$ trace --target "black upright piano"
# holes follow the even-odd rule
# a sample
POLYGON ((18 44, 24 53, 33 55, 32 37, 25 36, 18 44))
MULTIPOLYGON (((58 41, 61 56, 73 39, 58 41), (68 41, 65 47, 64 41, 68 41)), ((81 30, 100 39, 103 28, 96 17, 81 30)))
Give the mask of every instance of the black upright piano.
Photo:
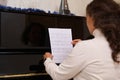
POLYGON ((87 29, 85 21, 85 17, 79 16, 69 15, 65 15, 53 14, 42 12, 29 12, 31 11, 26 12, 26 11, 13 10, 6 8, 8 9, 0 9, 0 80, 43 80, 52 80, 50 76, 46 73, 43 63, 43 54, 48 51, 50 52, 51 50, 50 46, 49 37, 48 33, 47 28, 70 28, 72 29, 72 33, 73 39, 79 38, 82 39, 86 39, 89 35, 89 33, 87 29), (35 27, 31 29, 30 30, 31 27, 31 25, 35 27), (35 26, 40 27, 37 29, 36 30, 35 26), (41 29, 43 30, 39 30, 39 28, 41 29), (36 43, 38 44, 40 45, 36 45, 36 43), (29 31, 34 30, 31 32, 29 31), (38 36, 39 34, 39 38, 38 36))

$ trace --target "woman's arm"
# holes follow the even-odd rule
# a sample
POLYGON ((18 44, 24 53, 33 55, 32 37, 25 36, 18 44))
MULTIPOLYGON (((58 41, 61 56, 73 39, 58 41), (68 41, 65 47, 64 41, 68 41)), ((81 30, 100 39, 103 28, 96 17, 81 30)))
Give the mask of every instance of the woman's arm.
POLYGON ((80 73, 80 72, 86 65, 85 61, 87 60, 85 58, 86 54, 83 54, 82 47, 80 50, 79 46, 76 45, 72 51, 64 61, 58 66, 52 61, 52 55, 49 53, 45 53, 44 57, 48 56, 46 59, 45 63, 44 61, 45 68, 47 72, 53 79, 54 80, 66 80, 70 79, 74 77, 79 73, 80 73))

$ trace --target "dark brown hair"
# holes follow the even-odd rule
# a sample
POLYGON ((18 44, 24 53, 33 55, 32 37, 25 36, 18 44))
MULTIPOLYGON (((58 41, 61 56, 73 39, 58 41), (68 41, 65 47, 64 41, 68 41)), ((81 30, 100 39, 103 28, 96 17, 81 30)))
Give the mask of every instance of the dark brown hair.
POLYGON ((87 14, 88 15, 93 18, 94 22, 94 25, 95 27, 100 29, 103 33, 108 41, 110 46, 112 50, 112 57, 115 62, 120 62, 117 60, 117 56, 120 52, 120 8, 119 3, 118 5, 115 1, 111 0, 95 0, 93 1, 88 5, 86 10, 87 14))

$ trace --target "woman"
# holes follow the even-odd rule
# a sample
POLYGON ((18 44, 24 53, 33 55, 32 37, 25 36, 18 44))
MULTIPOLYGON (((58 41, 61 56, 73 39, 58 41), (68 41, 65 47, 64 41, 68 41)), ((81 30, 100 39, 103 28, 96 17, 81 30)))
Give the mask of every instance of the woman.
POLYGON ((72 78, 75 80, 119 80, 117 75, 115 71, 115 63, 117 64, 120 62, 117 57, 120 52, 120 11, 120 6, 117 4, 112 0, 94 0, 87 6, 86 13, 86 20, 88 28, 90 32, 94 37, 94 39, 87 40, 83 41, 79 41, 75 46, 72 51, 64 61, 58 66, 52 61, 52 57, 55 57, 48 52, 47 51, 44 55, 45 60, 46 59, 44 63, 47 73, 54 79, 52 80, 68 80, 72 78))

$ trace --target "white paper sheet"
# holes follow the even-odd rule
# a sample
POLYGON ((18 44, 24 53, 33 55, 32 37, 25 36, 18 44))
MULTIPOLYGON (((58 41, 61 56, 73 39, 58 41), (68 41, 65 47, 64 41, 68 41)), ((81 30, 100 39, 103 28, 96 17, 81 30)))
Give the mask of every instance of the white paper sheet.
POLYGON ((56 63, 61 63, 67 56, 71 51, 73 47, 71 43, 72 39, 72 33, 71 29, 56 28, 48 28, 49 32, 50 39, 51 49, 53 57, 53 59, 55 62, 56 63))

